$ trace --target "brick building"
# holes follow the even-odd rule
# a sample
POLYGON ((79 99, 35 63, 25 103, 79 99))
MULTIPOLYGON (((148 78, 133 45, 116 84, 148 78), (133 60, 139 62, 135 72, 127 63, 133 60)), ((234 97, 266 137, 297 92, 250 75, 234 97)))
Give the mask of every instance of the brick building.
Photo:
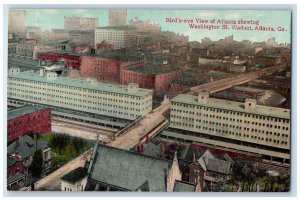
POLYGON ((121 81, 121 74, 122 70, 128 68, 132 67, 143 66, 144 65, 144 61, 142 57, 128 55, 124 54, 112 53, 101 53, 103 54, 93 55, 86 55, 81 57, 81 76, 84 77, 93 77, 98 79, 101 80, 120 83, 121 81))
POLYGON ((165 68, 159 67, 135 67, 137 68, 132 68, 124 70, 121 73, 121 80, 122 84, 127 84, 132 82, 137 83, 138 83, 141 88, 154 89, 155 93, 159 93, 159 94, 167 92, 170 86, 172 80, 178 77, 178 73, 176 70, 172 69, 165 68))
POLYGON ((18 108, 8 111, 7 136, 8 142, 12 142, 21 137, 25 135, 30 133, 41 134, 47 132, 51 130, 51 110, 48 108, 40 108, 32 106, 26 106, 18 108))
POLYGON ((66 68, 75 69, 80 69, 81 63, 81 59, 80 55, 64 51, 52 51, 50 52, 42 52, 37 54, 36 58, 47 61, 52 61, 56 62, 60 60, 64 60, 64 64, 66 68))

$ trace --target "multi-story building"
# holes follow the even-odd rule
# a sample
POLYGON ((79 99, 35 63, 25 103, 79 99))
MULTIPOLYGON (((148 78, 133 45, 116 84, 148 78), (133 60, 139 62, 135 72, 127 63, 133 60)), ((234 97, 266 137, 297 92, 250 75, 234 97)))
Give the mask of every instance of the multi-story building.
POLYGON ((29 182, 32 178, 32 173, 30 169, 33 160, 33 156, 36 151, 39 150, 41 151, 43 159, 42 170, 42 176, 46 175, 51 170, 52 166, 52 162, 51 149, 45 141, 36 139, 26 135, 19 138, 14 142, 7 147, 7 152, 10 168, 8 168, 8 181, 7 186, 9 190, 16 190, 22 187, 24 184, 29 182), (11 171, 15 168, 19 168, 15 171, 11 171))
POLYGON ((198 96, 184 95, 179 95, 171 100, 171 108, 170 127, 184 132, 179 131, 179 133, 190 133, 188 134, 183 134, 178 137, 188 140, 192 139, 196 141, 223 147, 228 147, 261 155, 267 158, 271 157, 278 160, 285 159, 289 160, 290 140, 290 110, 286 109, 263 106, 257 105, 256 100, 246 98, 245 103, 210 98, 208 93, 201 92, 198 96))
POLYGON ((14 141, 20 137, 31 133, 34 134, 42 134, 47 132, 51 130, 51 112, 50 108, 42 108, 31 106, 23 106, 25 107, 21 107, 13 109, 8 111, 7 133, 8 137, 7 135, 8 142, 10 142, 14 141))
POLYGON ((118 26, 125 26, 127 23, 127 10, 125 9, 110 9, 109 12, 109 26, 113 26, 111 27, 118 26))
POLYGON ((20 43, 13 43, 9 46, 12 54, 14 53, 22 56, 31 57, 36 58, 36 57, 39 52, 48 51, 60 50, 62 45, 61 44, 47 43, 32 44, 20 43))
POLYGON ((74 43, 76 45, 88 45, 93 46, 95 42, 94 41, 95 37, 94 36, 95 33, 94 30, 74 30, 70 31, 69 32, 70 38, 73 44, 74 43))
POLYGON ((98 18, 91 18, 79 17, 73 16, 71 17, 65 17, 64 20, 64 29, 67 30, 93 30, 97 28, 98 24, 98 18))
POLYGON ((135 18, 129 21, 129 26, 133 27, 135 28, 137 32, 147 32, 147 33, 151 32, 156 33, 160 33, 161 29, 162 28, 158 25, 160 24, 153 24, 155 23, 148 21, 150 20, 145 21, 139 20, 138 17, 135 17, 135 18))
POLYGON ((85 80, 72 79, 65 77, 58 77, 56 73, 52 72, 45 73, 43 69, 38 73, 29 71, 21 73, 19 68, 9 68, 8 85, 8 98, 39 104, 63 108, 98 114, 132 120, 140 116, 144 116, 152 110, 152 90, 140 89, 137 84, 131 83, 127 86, 96 82, 98 81, 92 77, 85 80))
POLYGON ((114 48, 114 49, 118 49, 127 48, 131 46, 132 45, 133 37, 132 33, 130 28, 124 27, 103 27, 95 29, 95 47, 96 49, 98 45, 104 42, 105 42, 109 44, 113 44, 114 48))
POLYGON ((145 88, 152 89, 157 93, 167 93, 168 90, 173 79, 177 78, 178 77, 178 73, 176 70, 172 69, 165 69, 162 67, 135 67, 137 68, 132 68, 126 69, 121 72, 121 80, 122 84, 127 84, 132 82, 137 83, 138 83, 140 87, 145 88))
POLYGON ((24 33, 25 31, 25 25, 26 11, 24 10, 10 10, 9 13, 8 28, 8 32, 9 34, 14 33, 24 33))
POLYGON ((120 83, 121 81, 121 74, 122 70, 131 67, 143 66, 144 65, 144 61, 142 57, 138 56, 128 55, 124 54, 104 53, 100 54, 94 55, 83 55, 81 58, 81 72, 80 72, 82 77, 93 77, 98 79, 107 81, 120 83))

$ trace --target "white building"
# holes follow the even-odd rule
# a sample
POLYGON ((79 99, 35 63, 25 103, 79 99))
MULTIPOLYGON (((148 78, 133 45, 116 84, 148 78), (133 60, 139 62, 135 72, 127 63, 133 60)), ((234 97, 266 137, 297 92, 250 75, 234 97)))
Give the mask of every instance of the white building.
POLYGON ((8 33, 24 33, 25 31, 25 25, 26 11, 24 10, 10 10, 9 12, 8 29, 8 33))
POLYGON ((58 77, 56 73, 52 72, 45 73, 44 70, 40 70, 40 74, 29 71, 21 73, 19 68, 9 68, 8 85, 8 98, 46 105, 81 111, 132 120, 140 116, 144 116, 152 110, 152 90, 138 88, 138 84, 132 83, 128 84, 128 86, 111 84, 98 82, 96 79, 90 78, 86 80, 71 79, 66 77, 58 77))
POLYGON ((194 134, 196 141, 202 137, 204 143, 210 143, 215 145, 219 144, 228 147, 234 147, 236 143, 237 149, 258 154, 277 157, 285 159, 289 159, 290 139, 290 110, 286 109, 256 105, 256 100, 246 99, 245 103, 209 98, 209 93, 201 93, 197 96, 185 95, 179 95, 171 100, 171 110, 170 127, 182 130, 190 131, 194 134))
POLYGON ((121 27, 123 28, 117 27, 104 27, 96 29, 95 30, 95 49, 97 45, 97 44, 101 44, 104 41, 109 44, 113 44, 114 48, 114 49, 118 49, 130 47, 130 43, 132 42, 132 34, 129 28, 121 27))

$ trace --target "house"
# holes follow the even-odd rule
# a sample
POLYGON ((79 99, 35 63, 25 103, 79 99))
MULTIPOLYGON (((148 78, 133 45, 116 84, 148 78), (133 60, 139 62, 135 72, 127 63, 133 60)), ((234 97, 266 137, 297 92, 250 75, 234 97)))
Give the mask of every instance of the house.
POLYGON ((195 184, 200 180, 201 188, 204 188, 206 184, 211 184, 228 179, 234 162, 226 153, 224 157, 218 158, 219 157, 213 155, 209 150, 205 150, 207 151, 202 151, 201 156, 197 159, 195 153, 193 156, 193 161, 190 163, 189 168, 189 182, 195 184))
MULTIPOLYGON (((34 139, 27 135, 19 137, 16 141, 9 145, 7 149, 8 155, 8 190, 18 181, 24 178, 23 184, 31 179, 31 173, 29 168, 33 160, 33 156, 36 150, 42 150, 43 162, 43 168, 42 175, 44 175, 50 171, 52 166, 51 165, 51 149, 45 141, 39 140, 34 139)), ((18 184, 18 187, 20 188, 23 186, 18 184)))

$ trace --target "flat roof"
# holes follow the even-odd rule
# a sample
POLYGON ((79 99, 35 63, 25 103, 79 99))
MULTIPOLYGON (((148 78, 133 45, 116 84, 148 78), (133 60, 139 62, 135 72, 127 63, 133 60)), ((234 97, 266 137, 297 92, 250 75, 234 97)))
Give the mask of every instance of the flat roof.
POLYGON ((125 70, 128 71, 132 71, 139 72, 141 73, 154 75, 167 73, 174 72, 175 72, 178 70, 173 68, 168 68, 161 66, 147 66, 145 67, 135 67, 127 69, 125 70))
POLYGON ((40 74, 36 72, 25 71, 23 72, 22 72, 17 75, 9 75, 9 77, 13 78, 17 78, 26 80, 30 80, 40 82, 54 84, 65 86, 88 89, 92 90, 108 92, 119 94, 123 94, 133 96, 139 96, 141 97, 146 96, 151 93, 152 93, 152 90, 148 89, 144 89, 138 88, 137 92, 133 93, 129 93, 127 89, 128 87, 124 85, 110 84, 109 83, 97 82, 95 84, 91 84, 86 80, 74 79, 66 77, 59 76, 52 80, 47 80, 47 78, 42 76, 40 76, 40 74))
POLYGON ((40 108, 42 107, 28 106, 23 106, 25 107, 21 107, 13 109, 8 111, 8 121, 24 115, 39 111, 44 109, 48 109, 46 107, 40 108))
POLYGON ((207 103, 200 103, 197 101, 198 97, 197 96, 181 94, 172 99, 171 101, 174 102, 183 103, 208 107, 227 110, 253 114, 258 115, 268 116, 287 119, 290 119, 290 110, 281 108, 272 107, 257 105, 256 106, 254 110, 246 110, 244 106, 244 103, 233 101, 223 100, 219 99, 211 98, 208 99, 207 103))

